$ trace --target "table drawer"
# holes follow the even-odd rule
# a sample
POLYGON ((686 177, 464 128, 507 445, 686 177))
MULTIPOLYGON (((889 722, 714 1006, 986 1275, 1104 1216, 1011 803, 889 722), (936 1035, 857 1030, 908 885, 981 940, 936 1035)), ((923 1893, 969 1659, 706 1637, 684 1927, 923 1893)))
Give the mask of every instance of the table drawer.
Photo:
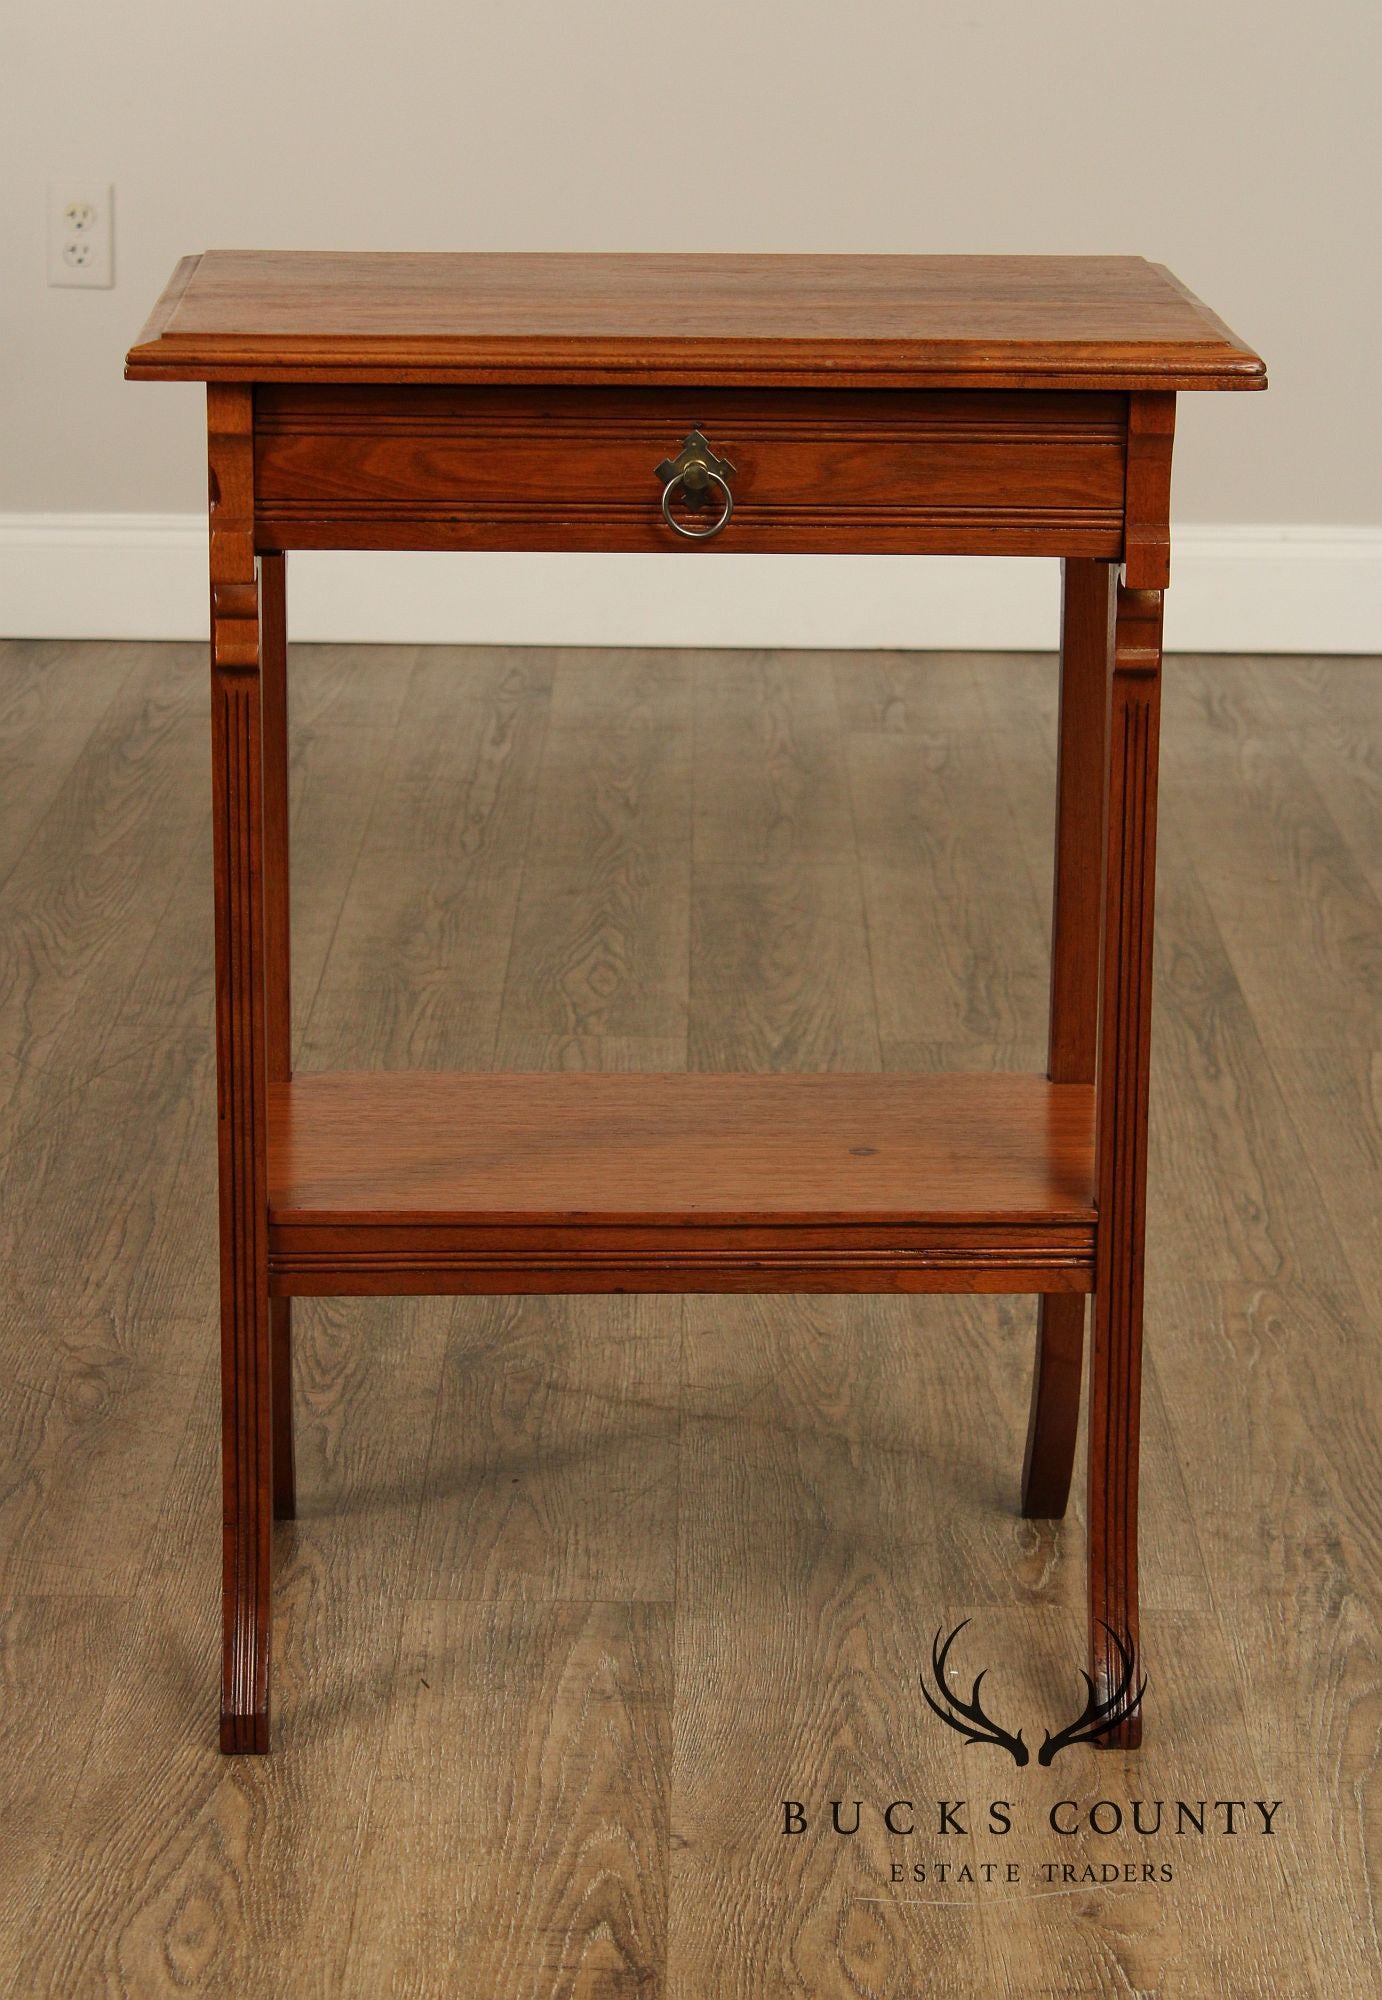
MULTIPOLYGON (((1063 554, 1117 559, 1122 553, 1128 402, 1123 395, 938 391, 526 390, 450 387, 262 385, 255 398, 256 539, 260 547, 673 551, 1063 554), (732 517, 716 536, 685 540, 664 517, 659 465, 675 457, 694 426, 731 467, 732 517)), ((672 518, 697 531, 718 518, 684 511, 679 490, 672 518)))

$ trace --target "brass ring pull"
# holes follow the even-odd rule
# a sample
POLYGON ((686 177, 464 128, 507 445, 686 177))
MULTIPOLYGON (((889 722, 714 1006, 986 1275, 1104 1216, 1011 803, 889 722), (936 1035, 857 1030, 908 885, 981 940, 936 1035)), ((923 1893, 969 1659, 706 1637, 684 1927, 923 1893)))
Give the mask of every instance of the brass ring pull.
POLYGON ((678 536, 695 541, 709 540, 720 534, 730 521, 733 511, 733 500, 729 483, 735 476, 735 466, 715 451, 699 427, 693 427, 675 456, 663 460, 655 469, 654 475, 663 486, 661 505, 665 522, 678 536), (674 519, 671 510, 673 497, 680 487, 687 511, 699 514, 715 504, 714 487, 723 498, 723 507, 718 519, 709 527, 694 529, 674 519))
POLYGON ((662 514, 667 523, 678 535, 690 540, 708 540, 721 533, 730 520, 733 512, 733 497, 727 480, 717 471, 702 466, 698 468, 701 475, 701 484, 713 484, 723 496, 723 508, 718 518, 708 528, 696 530, 684 525, 674 518, 671 511, 672 496, 685 481, 690 467, 678 472, 666 483, 662 495, 662 514))

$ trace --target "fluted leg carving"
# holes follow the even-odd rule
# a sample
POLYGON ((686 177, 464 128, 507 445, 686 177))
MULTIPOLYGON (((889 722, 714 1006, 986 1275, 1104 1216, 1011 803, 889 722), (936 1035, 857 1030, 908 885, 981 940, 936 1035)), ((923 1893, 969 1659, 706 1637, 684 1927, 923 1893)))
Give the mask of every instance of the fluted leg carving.
POLYGON ((267 1270, 266 1054, 263 882, 263 794, 259 595, 252 541, 252 444, 250 392, 236 384, 207 389, 211 501, 213 828, 215 901, 217 1090, 220 1206, 223 1424, 223 1655, 220 1748, 230 1753, 268 1750, 273 1471, 272 1366, 267 1270))
MULTIPOLYGON (((1106 851, 1102 1010, 1099 1047, 1097 1196, 1099 1212, 1089 1440, 1089 1596, 1091 1673, 1101 1699, 1110 1699, 1127 1676, 1118 1641, 1138 1660, 1137 1507, 1157 782, 1162 616, 1161 592, 1118 590, 1112 698, 1106 851)), ((1105 1744, 1129 1749, 1140 1741, 1140 1717, 1136 1713, 1109 1730, 1105 1744)))

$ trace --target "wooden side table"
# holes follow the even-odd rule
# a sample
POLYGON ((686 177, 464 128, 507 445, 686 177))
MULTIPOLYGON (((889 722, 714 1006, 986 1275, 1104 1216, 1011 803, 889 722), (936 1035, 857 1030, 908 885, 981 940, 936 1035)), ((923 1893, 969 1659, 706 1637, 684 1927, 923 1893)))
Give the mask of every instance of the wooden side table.
POLYGON ((1139 1719, 1118 1699, 1137 1649, 1136 1517, 1158 711, 1175 393, 1265 387, 1263 363, 1160 266, 1117 258, 523 256, 211 252, 182 260, 125 366, 130 378, 207 381, 224 1455, 223 1750, 268 1749, 272 1518, 294 1513, 289 1301, 313 1295, 607 1291, 1033 1292, 1042 1298, 1022 1507, 1031 1516, 1061 1515, 1072 1475, 1087 1293, 1095 1296, 1088 1485, 1090 1652, 1108 1743, 1136 1744, 1139 1719), (1063 559, 1057 851, 1047 1075, 307 1075, 290 1071, 284 551, 297 548, 806 552, 1021 554, 1063 559))

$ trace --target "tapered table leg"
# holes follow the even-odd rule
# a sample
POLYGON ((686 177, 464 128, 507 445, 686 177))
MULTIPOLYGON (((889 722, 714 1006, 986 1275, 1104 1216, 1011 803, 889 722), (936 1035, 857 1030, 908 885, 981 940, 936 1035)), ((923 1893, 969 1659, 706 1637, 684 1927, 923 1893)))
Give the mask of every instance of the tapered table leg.
MULTIPOLYGON (((1109 677, 1113 643, 1116 569, 1100 560, 1068 560, 1063 564, 1060 699, 1048 1072, 1053 1082, 1094 1082, 1097 1058, 1104 803, 1108 744, 1109 677)), ((1047 1294, 1040 1301, 1029 1426, 1022 1478, 1022 1513, 1028 1517, 1053 1518, 1065 1513, 1074 1462, 1083 1366, 1085 1301, 1080 1294, 1047 1294)))
POLYGON ((1158 738, 1160 699, 1162 600, 1160 591, 1118 590, 1112 691, 1098 1099, 1097 1172, 1098 1231, 1089 1443, 1089 1597, 1091 1673, 1099 1699, 1115 1703, 1105 1745, 1131 1749, 1140 1742, 1140 1715, 1125 1712, 1141 1678, 1138 1644, 1137 1507, 1158 738))
POLYGON ((263 884, 263 797, 259 596, 253 547, 251 392, 237 384, 208 387, 212 668, 213 818, 223 1390, 223 1659, 220 1743, 224 1752, 263 1752, 268 1749, 272 1501, 272 1368, 267 1270, 266 1049, 263 884))
MULTIPOLYGON (((266 1065, 269 1081, 287 1081, 291 1076, 291 1026, 288 721, 285 557, 279 553, 261 555, 259 570, 262 704, 266 1065)), ((275 1519, 291 1519, 296 1512, 292 1388, 292 1300, 274 1297, 270 1304, 273 1392, 273 1486, 275 1519)))

